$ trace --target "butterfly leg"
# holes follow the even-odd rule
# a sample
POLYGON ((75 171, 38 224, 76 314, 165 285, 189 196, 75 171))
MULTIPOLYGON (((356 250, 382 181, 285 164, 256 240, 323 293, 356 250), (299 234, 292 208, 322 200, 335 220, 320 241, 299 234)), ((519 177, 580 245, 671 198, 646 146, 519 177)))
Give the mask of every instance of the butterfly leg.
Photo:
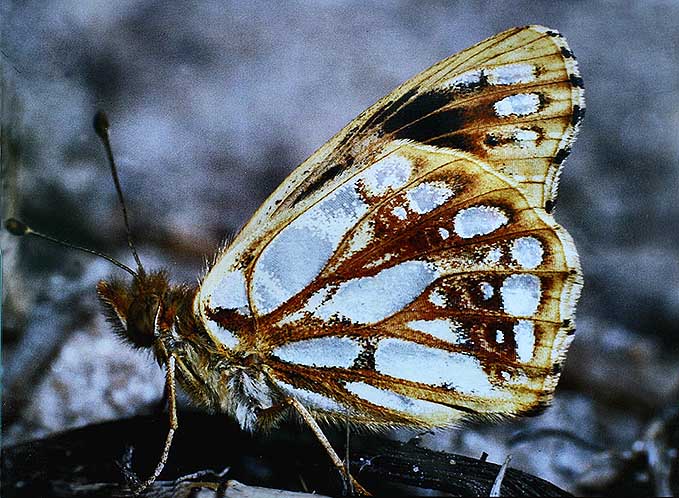
MULTIPOLYGON (((348 413, 345 421, 346 425, 345 457, 344 461, 345 471, 345 475, 350 475, 350 425, 348 413)), ((347 484, 349 495, 355 495, 355 490, 353 484, 350 479, 347 484)))
POLYGON ((312 431, 329 456, 333 464, 354 490, 357 495, 370 496, 371 494, 360 485, 351 475, 340 458, 334 450, 326 436, 309 411, 295 398, 287 398, 286 402, 295 409, 312 431))
POLYGON ((151 476, 141 483, 133 488, 133 494, 139 494, 142 492, 156 480, 162 471, 168 459, 170 449, 174 435, 178 427, 178 421, 176 405, 175 367, 175 357, 170 354, 168 359, 166 373, 166 390, 168 401, 169 419, 170 425, 161 456, 157 465, 151 476))

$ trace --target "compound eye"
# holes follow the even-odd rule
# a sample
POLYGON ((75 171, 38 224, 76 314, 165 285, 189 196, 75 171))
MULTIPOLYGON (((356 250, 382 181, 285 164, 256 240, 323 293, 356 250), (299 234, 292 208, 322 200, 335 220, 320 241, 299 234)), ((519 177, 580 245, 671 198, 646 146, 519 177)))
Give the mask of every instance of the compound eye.
POLYGON ((133 300, 129 308, 127 316, 127 334, 133 343, 141 347, 148 347, 152 346, 155 340, 156 326, 156 318, 159 311, 161 300, 157 295, 151 294, 146 295, 142 295, 133 300))

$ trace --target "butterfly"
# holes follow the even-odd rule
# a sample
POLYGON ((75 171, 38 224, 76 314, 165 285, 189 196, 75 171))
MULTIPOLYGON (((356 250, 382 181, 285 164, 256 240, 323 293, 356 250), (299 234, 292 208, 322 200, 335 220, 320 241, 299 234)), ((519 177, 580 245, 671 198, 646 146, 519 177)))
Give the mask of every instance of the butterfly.
MULTIPOLYGON (((573 332, 575 307, 583 281, 574 242, 553 218, 559 175, 584 114, 583 84, 574 57, 562 35, 541 25, 509 29, 440 62, 406 82, 357 117, 302 164, 269 197, 229 245, 220 250, 197 287, 171 284, 165 271, 146 272, 138 258, 131 283, 116 278, 98 283, 97 291, 113 328, 133 346, 151 349, 165 370, 171 425, 159 466, 140 489, 152 483, 163 468, 177 426, 175 384, 179 383, 195 403, 233 416, 245 431, 268 430, 283 418, 296 413, 311 427, 340 470, 343 466, 319 427, 319 422, 345 422, 370 428, 401 427, 427 428, 455 426, 466 419, 490 419, 539 413, 552 398, 573 332)), ((106 134, 107 123, 100 121, 100 134, 106 134)))

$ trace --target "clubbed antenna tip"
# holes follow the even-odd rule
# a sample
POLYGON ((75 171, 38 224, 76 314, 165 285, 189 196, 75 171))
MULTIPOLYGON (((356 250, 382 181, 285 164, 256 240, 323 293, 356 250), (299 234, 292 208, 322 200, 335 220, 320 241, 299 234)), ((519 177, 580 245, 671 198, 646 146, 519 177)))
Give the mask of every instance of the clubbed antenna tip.
POLYGON ((18 236, 22 236, 30 233, 30 228, 26 225, 20 221, 14 218, 10 218, 5 221, 5 229, 13 235, 18 236))
POLYGON ((102 140, 107 136, 110 125, 108 118, 105 112, 99 109, 96 113, 93 119, 93 126, 96 133, 102 140))

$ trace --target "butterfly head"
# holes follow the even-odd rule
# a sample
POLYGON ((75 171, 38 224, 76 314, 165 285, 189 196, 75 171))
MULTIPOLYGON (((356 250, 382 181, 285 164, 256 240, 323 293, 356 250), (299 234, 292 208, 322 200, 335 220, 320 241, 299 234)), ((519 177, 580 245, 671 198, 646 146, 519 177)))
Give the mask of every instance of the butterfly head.
POLYGON ((100 281, 97 287, 98 296, 104 307, 108 320, 120 337, 135 346, 141 348, 152 347, 159 340, 172 336, 177 310, 177 294, 182 291, 171 287, 166 274, 161 271, 148 274, 141 272, 134 276, 131 284, 126 284, 118 279, 104 280, 100 281))

